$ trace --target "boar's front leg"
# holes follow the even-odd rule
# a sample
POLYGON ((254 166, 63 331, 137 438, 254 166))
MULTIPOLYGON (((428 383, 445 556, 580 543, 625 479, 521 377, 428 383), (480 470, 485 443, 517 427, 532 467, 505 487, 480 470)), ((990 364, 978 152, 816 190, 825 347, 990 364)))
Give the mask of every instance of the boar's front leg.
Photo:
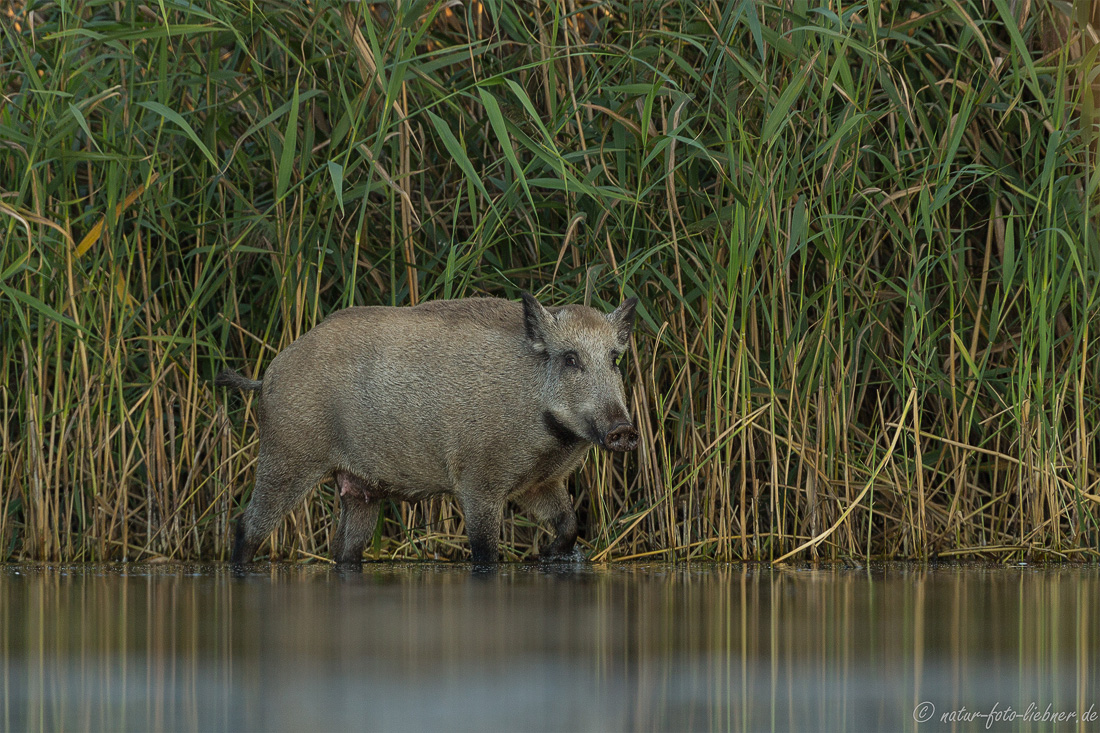
POLYGON ((551 523, 556 537, 548 544, 540 547, 540 558, 549 558, 569 555, 573 550, 578 534, 577 521, 571 498, 563 483, 555 486, 539 489, 525 497, 523 503, 535 516, 539 521, 551 523))
POLYGON ((458 496, 463 512, 471 550, 471 561, 475 564, 498 563, 501 522, 504 500, 493 496, 491 492, 472 490, 458 491, 458 496))

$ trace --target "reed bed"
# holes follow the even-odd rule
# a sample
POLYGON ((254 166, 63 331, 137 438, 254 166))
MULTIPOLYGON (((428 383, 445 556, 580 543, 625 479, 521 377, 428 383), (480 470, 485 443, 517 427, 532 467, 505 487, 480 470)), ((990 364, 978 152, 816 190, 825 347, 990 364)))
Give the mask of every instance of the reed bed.
MULTIPOLYGON (((613 306, 626 294, 641 298, 639 326, 624 369, 643 444, 628 457, 594 453, 572 482, 587 552, 594 559, 846 559, 980 556, 1000 560, 1097 558, 1100 501, 1098 315, 1097 32, 1100 4, 953 0, 945 2, 586 2, 582 0, 358 3, 310 2, 0 2, 0 417, 0 560, 225 559, 233 520, 249 497, 256 451, 253 401, 212 387, 212 376, 225 365, 258 376, 277 352, 337 308, 480 295, 515 298, 526 288, 548 302, 613 306)), ((372 558, 463 558, 467 552, 461 516, 449 500, 384 508, 372 558)), ((339 502, 328 484, 291 515, 260 554, 283 559, 326 557, 339 502)), ((505 524, 504 555, 530 558, 543 531, 517 511, 505 524)))

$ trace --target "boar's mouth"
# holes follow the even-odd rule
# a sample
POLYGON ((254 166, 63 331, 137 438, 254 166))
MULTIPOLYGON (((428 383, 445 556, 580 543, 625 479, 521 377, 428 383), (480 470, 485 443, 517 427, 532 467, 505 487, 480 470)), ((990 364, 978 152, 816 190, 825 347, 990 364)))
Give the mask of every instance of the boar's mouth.
POLYGON ((545 410, 542 415, 543 423, 546 429, 563 447, 572 446, 586 439, 567 426, 548 410, 545 410))
POLYGON ((632 424, 624 421, 616 424, 609 430, 605 432, 600 431, 594 421, 587 421, 585 435, 578 433, 558 419, 551 411, 547 410, 542 413, 542 420, 547 432, 555 438, 561 446, 566 447, 574 446, 578 443, 585 441, 596 444, 607 451, 626 452, 633 450, 637 445, 638 441, 638 434, 632 424))
POLYGON ((616 425, 601 437, 599 444, 604 448, 611 451, 620 452, 627 452, 635 449, 638 443, 638 434, 635 428, 628 422, 623 422, 616 425))

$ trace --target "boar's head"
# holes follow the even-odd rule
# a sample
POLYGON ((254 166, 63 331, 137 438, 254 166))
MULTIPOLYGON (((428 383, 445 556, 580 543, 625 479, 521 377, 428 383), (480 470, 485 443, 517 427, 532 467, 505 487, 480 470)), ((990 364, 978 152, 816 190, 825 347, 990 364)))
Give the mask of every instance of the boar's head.
POLYGON ((613 312, 605 314, 589 307, 572 305, 548 310, 532 295, 523 293, 523 303, 526 338, 529 346, 542 360, 542 378, 543 420, 546 428, 565 444, 581 438, 612 451, 631 451, 637 446, 638 434, 630 420, 618 360, 627 347, 634 323, 637 298, 628 298, 613 312))

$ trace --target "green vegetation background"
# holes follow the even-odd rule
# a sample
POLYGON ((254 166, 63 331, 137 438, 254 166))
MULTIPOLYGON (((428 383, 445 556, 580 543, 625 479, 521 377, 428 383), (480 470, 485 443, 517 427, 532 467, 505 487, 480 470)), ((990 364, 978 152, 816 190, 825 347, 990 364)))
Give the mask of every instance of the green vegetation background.
MULTIPOLYGON (((253 402, 214 389, 210 379, 225 364, 257 376, 282 348, 330 312, 354 304, 408 304, 434 298, 537 292, 544 301, 615 305, 624 294, 641 297, 639 329, 624 371, 644 441, 636 456, 593 455, 574 483, 587 550, 595 559, 846 557, 1096 558, 1098 537, 1097 185, 1095 108, 1098 11, 1087 2, 960 0, 929 2, 589 2, 574 0, 367 3, 299 2, 0 2, 0 416, 0 559, 225 558, 229 523, 249 496, 255 450, 253 402)), ((387 509, 370 554, 375 557, 463 557, 462 523, 449 500, 387 509)), ((292 515, 265 551, 276 557, 325 556, 338 502, 328 486, 292 515)), ((506 523, 506 557, 528 557, 541 531, 519 514, 506 523)))

